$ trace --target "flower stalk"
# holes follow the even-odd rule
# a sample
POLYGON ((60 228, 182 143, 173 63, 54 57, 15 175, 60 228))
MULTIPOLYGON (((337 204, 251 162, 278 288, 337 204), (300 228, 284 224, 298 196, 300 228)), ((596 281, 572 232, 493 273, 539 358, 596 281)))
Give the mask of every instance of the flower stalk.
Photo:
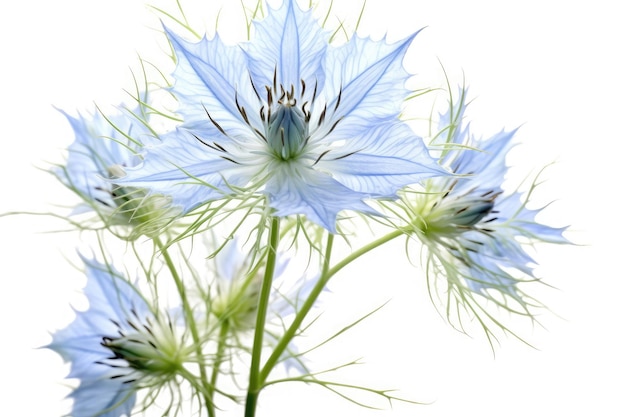
POLYGON ((264 342, 265 325, 275 268, 280 233, 279 232, 280 219, 272 216, 268 239, 266 264, 258 304, 252 349, 252 354, 250 367, 249 382, 245 407, 245 417, 254 417, 256 409, 258 398, 263 385, 263 381, 260 375, 261 358, 264 342))
POLYGON ((214 391, 208 379, 202 346, 203 342, 200 337, 193 311, 187 296, 186 288, 170 255, 167 248, 158 237, 153 240, 158 247, 175 283, 181 302, 182 308, 184 313, 185 321, 189 329, 195 348, 201 384, 203 388, 203 393, 206 409, 209 417, 215 417, 215 409, 212 396, 214 391))

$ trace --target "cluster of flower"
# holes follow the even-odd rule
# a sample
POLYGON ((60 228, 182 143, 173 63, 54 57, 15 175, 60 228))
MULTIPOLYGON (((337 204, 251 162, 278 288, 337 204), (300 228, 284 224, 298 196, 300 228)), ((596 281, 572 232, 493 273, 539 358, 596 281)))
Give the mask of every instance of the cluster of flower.
POLYGON ((294 0, 285 0, 281 7, 267 10, 267 16, 254 24, 253 39, 231 47, 217 37, 191 42, 166 29, 177 62, 168 91, 178 102, 177 127, 161 133, 152 122, 155 104, 138 98, 136 108, 115 115, 67 116, 76 134, 65 165, 54 168, 54 174, 83 200, 71 215, 94 213, 104 230, 133 243, 141 236, 154 244, 152 263, 164 266, 148 268, 145 282, 133 282, 108 262, 85 257, 89 309, 76 312, 76 319, 66 328, 55 333, 50 347, 72 363, 69 377, 81 380, 73 394, 73 417, 129 415, 136 405, 136 394, 143 390, 145 408, 166 390, 171 400, 168 410, 174 414, 182 410, 181 399, 196 398, 209 417, 217 414, 216 395, 238 401, 243 398, 217 387, 219 375, 235 375, 233 358, 247 358, 246 416, 254 415, 257 398, 275 365, 282 362, 298 371, 305 382, 313 380, 293 342, 329 279, 350 262, 394 238, 403 237, 422 243, 430 287, 443 283, 448 302, 479 316, 486 301, 531 315, 521 282, 536 280, 525 244, 541 241, 566 243, 562 230, 535 222, 537 211, 527 208, 528 193, 506 191, 502 186, 507 169, 504 158, 511 148, 514 131, 499 133, 487 139, 475 138, 463 120, 466 91, 461 89, 457 102, 440 116, 437 134, 427 143, 399 116, 408 93, 405 84, 409 76, 401 63, 415 35, 393 44, 354 36, 340 46, 329 43, 330 34, 320 26, 310 10, 302 11, 294 0), (387 233, 333 264, 331 260, 333 236, 342 233, 350 217, 378 222, 387 233), (211 280, 171 252, 183 242, 201 238, 211 240, 206 256, 215 254, 211 280), (315 254, 320 261, 295 280, 287 267, 291 260, 280 253, 281 241, 296 249, 302 239, 308 244, 307 258, 315 254), (164 309, 154 291, 142 291, 143 285, 155 286, 165 276, 171 276, 181 304, 164 309), (225 222, 234 225, 220 242, 214 230, 225 222), (184 385, 193 395, 176 395, 184 385), (269 353, 261 364, 261 350, 269 353), (288 280, 289 291, 280 286, 288 280))

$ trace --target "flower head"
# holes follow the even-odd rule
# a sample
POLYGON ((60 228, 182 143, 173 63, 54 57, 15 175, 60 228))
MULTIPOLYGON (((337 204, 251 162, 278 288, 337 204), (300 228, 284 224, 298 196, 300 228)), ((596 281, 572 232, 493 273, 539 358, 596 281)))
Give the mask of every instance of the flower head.
POLYGON ((458 109, 453 106, 441 119, 442 126, 441 135, 438 139, 443 148, 441 163, 459 176, 444 178, 432 178, 424 182, 424 191, 405 193, 402 203, 410 215, 415 234, 425 245, 427 252, 427 264, 429 275, 442 276, 447 284, 445 292, 466 308, 475 309, 466 303, 474 298, 470 294, 478 294, 508 309, 514 309, 506 303, 506 299, 514 299, 526 314, 526 297, 519 284, 525 281, 536 281, 532 271, 533 259, 524 248, 525 244, 542 241, 554 243, 567 243, 562 234, 565 228, 554 228, 539 223, 534 219, 540 209, 530 209, 527 205, 530 193, 508 192, 502 187, 507 169, 505 158, 509 150, 514 146, 512 141, 515 131, 499 133, 487 139, 478 139, 470 134, 469 126, 462 123, 466 92, 462 91, 458 109))
POLYGON ((73 215, 94 210, 107 225, 130 225, 137 229, 135 235, 146 233, 153 229, 160 229, 167 218, 164 214, 167 201, 164 197, 147 197, 145 192, 131 187, 124 187, 111 182, 125 175, 125 169, 137 165, 140 161, 139 153, 144 144, 157 142, 147 126, 147 122, 134 112, 123 110, 123 112, 110 116, 105 116, 98 110, 93 115, 73 117, 64 112, 74 131, 75 139, 68 149, 68 157, 65 165, 56 168, 52 171, 64 184, 82 198, 83 203, 74 209, 73 215))
MULTIPOLYGON (((236 340, 246 334, 250 335, 255 328, 255 323, 265 263, 254 260, 252 254, 243 250, 236 238, 225 245, 215 258, 214 270, 215 278, 214 291, 211 295, 210 305, 211 313, 217 318, 220 323, 228 323, 228 328, 236 340)), ((275 331, 281 327, 290 316, 297 312, 298 307, 309 293, 315 281, 310 274, 300 275, 290 263, 290 258, 287 253, 280 252, 274 272, 273 289, 269 302, 270 313, 267 319, 266 332, 270 340, 275 339, 279 333, 275 331)), ((302 359, 296 357, 297 348, 292 342, 284 359, 286 368, 295 368, 303 373, 302 359)))
POLYGON ((179 112, 185 121, 175 133, 148 151, 141 166, 127 170, 127 176, 119 183, 148 188, 153 192, 171 196, 173 203, 188 211, 206 202, 235 195, 241 190, 257 192, 266 196, 276 216, 301 215, 331 231, 335 231, 337 215, 344 210, 373 213, 372 208, 364 202, 371 198, 394 197, 401 187, 444 172, 429 156, 422 139, 398 118, 403 100, 407 94, 404 84, 408 76, 402 65, 402 60, 414 36, 395 43, 354 37, 342 46, 329 46, 330 35, 319 26, 309 11, 301 11, 294 0, 286 0, 279 9, 270 9, 266 18, 254 25, 255 35, 251 41, 235 46, 226 45, 218 36, 191 43, 168 31, 167 35, 176 54, 177 61, 172 92, 180 102, 179 112))
POLYGON ((130 416, 136 400, 136 392, 143 387, 159 388, 174 376, 191 350, 183 346, 185 340, 165 315, 155 314, 145 300, 131 284, 108 266, 86 259, 87 272, 87 282, 84 292, 89 302, 89 308, 85 311, 77 311, 75 320, 67 327, 54 333, 52 343, 47 346, 61 355, 64 360, 72 362, 68 377, 80 379, 80 384, 70 395, 74 400, 72 417, 107 417, 130 416))

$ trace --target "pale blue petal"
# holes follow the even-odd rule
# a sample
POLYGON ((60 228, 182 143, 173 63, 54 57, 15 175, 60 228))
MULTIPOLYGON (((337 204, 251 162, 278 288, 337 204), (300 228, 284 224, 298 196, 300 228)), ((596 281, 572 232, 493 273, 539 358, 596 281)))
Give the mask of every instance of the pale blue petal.
MULTIPOLYGON (((257 101, 250 82, 250 76, 246 70, 248 66, 246 58, 240 46, 226 46, 217 35, 211 40, 204 38, 196 43, 187 42, 171 32, 166 31, 177 57, 177 65, 173 75, 175 81, 171 90, 180 103, 179 113, 183 115, 186 124, 212 124, 207 114, 208 112, 230 136, 237 136, 241 134, 249 134, 250 129, 237 107, 236 99, 243 108, 256 108, 257 101)), ((251 113, 251 122, 256 123, 254 127, 262 129, 256 111, 251 113)))
POLYGON ((473 179, 471 181, 476 184, 480 183, 486 186, 495 185, 501 185, 508 168, 505 161, 506 154, 515 146, 512 140, 517 130, 511 131, 503 131, 485 140, 471 140, 467 145, 478 148, 478 150, 458 150, 458 156, 453 163, 453 168, 457 174, 471 174, 473 179))
POLYGON ((303 214, 310 220, 321 225, 333 233, 336 231, 335 223, 339 212, 346 210, 351 210, 368 213, 376 212, 361 200, 370 197, 366 194, 356 192, 346 187, 328 175, 313 170, 305 167, 294 167, 287 165, 278 165, 276 174, 268 183, 265 190, 269 197, 271 207, 275 209, 275 215, 280 216, 303 214))
POLYGON ((153 193, 162 194, 171 197, 173 206, 180 206, 186 212, 204 202, 222 198, 232 193, 230 186, 245 186, 250 179, 242 168, 198 140, 192 135, 182 130, 178 131, 163 138, 163 144, 146 150, 145 161, 137 167, 126 170, 127 175, 121 179, 115 181, 119 184, 147 188, 153 193))
POLYGON ((72 411, 72 417, 116 417, 125 416, 129 417, 136 401, 136 395, 130 391, 127 387, 120 386, 120 382, 108 379, 94 380, 87 383, 83 383, 75 390, 69 396, 74 399, 74 405, 72 411), (103 410, 109 410, 104 413, 103 410))
POLYGON ((47 347, 59 353, 64 360, 71 362, 71 369, 68 378, 80 379, 79 385, 70 395, 74 400, 72 416, 79 417, 105 416, 112 417, 129 416, 135 402, 132 384, 124 384, 122 379, 110 379, 114 375, 123 372, 101 363, 111 356, 111 351, 101 345, 103 336, 116 336, 119 329, 113 321, 132 330, 126 319, 132 310, 141 318, 151 313, 145 301, 133 286, 108 266, 89 259, 83 258, 86 266, 87 282, 84 292, 89 302, 89 308, 85 311, 76 311, 76 318, 68 327, 53 333, 53 341, 47 347))
POLYGON ((329 49, 326 62, 327 78, 324 93, 328 103, 328 117, 327 130, 340 120, 333 131, 334 136, 341 138, 351 138, 355 132, 364 131, 386 119, 398 117, 401 105, 408 92, 404 85, 409 75, 402 65, 403 58, 416 33, 402 41, 390 44, 383 41, 375 42, 369 39, 354 37, 346 44, 340 47, 329 49))
POLYGON ((524 202, 522 193, 515 193, 504 197, 498 202, 498 209, 512 218, 509 227, 515 230, 518 235, 534 239, 555 243, 570 243, 562 234, 567 230, 567 227, 551 227, 537 222, 536 217, 545 207, 534 209, 528 208, 524 202))
POLYGON ((239 247, 237 239, 233 239, 224 246, 215 258, 215 264, 217 276, 230 284, 237 279, 240 279, 244 277, 237 277, 238 273, 245 262, 245 256, 239 247))
POLYGON ((265 95, 265 86, 273 87, 275 70, 277 85, 283 85, 285 90, 289 90, 293 84, 297 98, 301 92, 301 80, 307 84, 307 89, 313 91, 316 81, 320 89, 324 82, 323 59, 328 46, 328 37, 322 30, 312 15, 312 10, 302 12, 294 0, 286 0, 280 9, 270 11, 265 19, 254 24, 255 34, 252 42, 246 45, 246 49, 249 61, 249 68, 256 86, 265 95))
POLYGON ((394 196, 397 191, 405 185, 419 182, 424 178, 448 174, 430 155, 421 137, 417 136, 405 123, 395 120, 374 126, 360 134, 355 134, 351 141, 346 141, 345 145, 333 150, 322 157, 315 166, 321 171, 330 173, 335 179, 352 190, 380 197, 394 196))

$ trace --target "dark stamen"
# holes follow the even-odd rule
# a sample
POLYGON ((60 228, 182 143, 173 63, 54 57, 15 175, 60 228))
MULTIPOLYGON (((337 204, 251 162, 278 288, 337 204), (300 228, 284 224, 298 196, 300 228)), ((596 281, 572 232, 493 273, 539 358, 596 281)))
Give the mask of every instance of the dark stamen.
POLYGON ((327 108, 325 103, 324 108, 320 115, 318 122, 318 126, 320 126, 322 124, 325 119, 326 112, 327 108))
POLYGON ((226 150, 215 142, 213 142, 213 145, 208 143, 201 139, 199 137, 192 133, 192 134, 199 142, 208 147, 216 151, 221 152, 219 151, 227 153, 226 152, 226 150))
POLYGON ((277 93, 277 69, 275 66, 273 77, 273 87, 274 93, 277 93))
POLYGON ((342 120, 342 118, 339 119, 333 124, 331 128, 328 132, 327 134, 330 134, 342 120))
POLYGON ((208 111, 204 105, 203 106, 205 112, 210 120, 213 124, 224 136, 228 136, 226 133, 218 123, 213 119, 208 111))
POLYGON ((340 104, 342 93, 342 87, 340 87, 339 93, 337 97, 337 101, 335 106, 333 112, 336 112, 340 104))
POLYGON ((334 158, 334 160, 339 160, 350 156, 360 151, 358 150, 356 151, 354 151, 338 157, 334 158))
POLYGON ((324 156, 331 151, 330 150, 330 149, 325 151, 321 154, 320 154, 313 164, 312 166, 316 165, 322 158, 324 156))
POLYGON ((259 101, 260 103, 261 101, 261 99, 259 94, 254 84, 251 73, 249 71, 249 77, 250 83, 256 96, 259 101))
POLYGON ((224 159, 228 161, 239 165, 239 164, 241 164, 236 161, 228 157, 222 156, 220 156, 224 159))
POLYGON ((315 101, 317 92, 318 84, 316 79, 313 95, 311 100, 311 104, 313 104, 315 101))

